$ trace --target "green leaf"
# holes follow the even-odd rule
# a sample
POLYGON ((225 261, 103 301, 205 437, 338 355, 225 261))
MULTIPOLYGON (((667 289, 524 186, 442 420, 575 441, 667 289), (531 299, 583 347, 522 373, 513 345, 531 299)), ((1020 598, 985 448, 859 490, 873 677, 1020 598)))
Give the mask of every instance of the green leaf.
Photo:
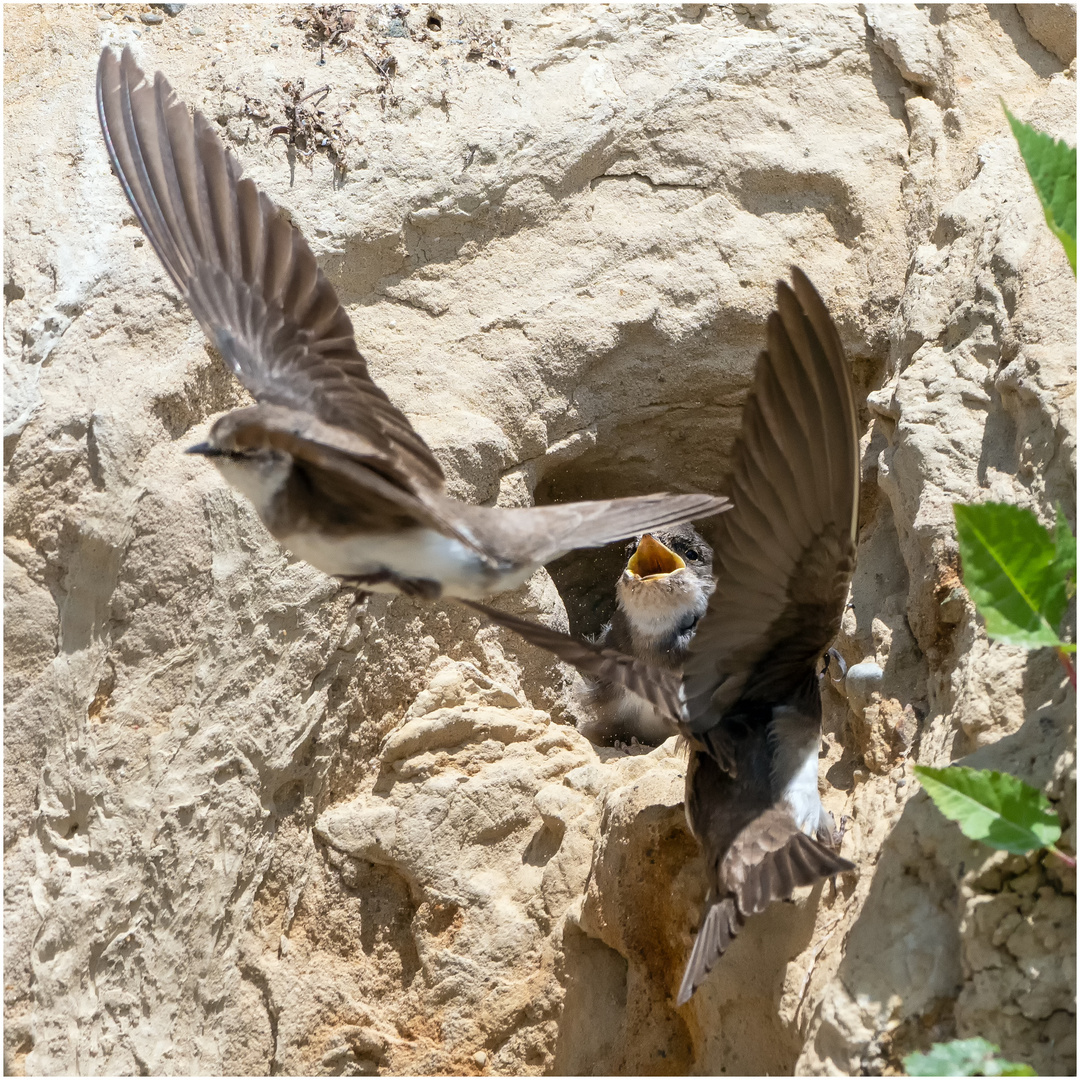
POLYGON ((1056 508, 1056 516, 1054 537, 1056 562, 1066 583, 1067 596, 1071 597, 1075 592, 1076 560, 1076 538, 1070 529, 1064 515, 1060 502, 1056 508))
POLYGON ((1029 1065, 1005 1061, 997 1057, 1000 1052, 999 1047, 979 1037, 934 1044, 928 1053, 910 1053, 902 1060, 908 1076, 1035 1076, 1034 1069, 1029 1065))
POLYGON ((1060 823, 1046 796, 1039 790, 1010 774, 959 766, 938 769, 915 765, 914 771, 935 804, 946 817, 957 822, 964 835, 994 848, 1022 854, 1055 844, 1061 833, 1060 823))
POLYGON ((1076 273, 1076 204, 1077 182, 1076 149, 1016 119, 1002 101, 1002 105, 1026 166, 1044 210, 1047 224, 1062 243, 1075 277, 1076 273))
POLYGON ((1056 633, 1068 603, 1067 569, 1070 549, 1075 562, 1075 539, 1071 548, 1059 534, 1060 524, 1053 539, 1030 511, 1002 503, 988 503, 972 506, 954 503, 964 583, 985 623, 988 635, 994 639, 1031 648, 1064 646, 1056 633))

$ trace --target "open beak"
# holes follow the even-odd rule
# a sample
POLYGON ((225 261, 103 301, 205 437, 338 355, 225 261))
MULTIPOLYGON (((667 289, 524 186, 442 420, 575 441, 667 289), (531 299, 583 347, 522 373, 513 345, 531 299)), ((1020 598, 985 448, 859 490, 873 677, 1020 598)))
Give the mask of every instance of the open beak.
POLYGON ((194 445, 186 449, 185 453, 192 454, 197 454, 205 456, 221 456, 222 451, 206 442, 202 442, 194 445))
POLYGON ((685 563, 679 556, 649 534, 645 533, 636 550, 629 560, 626 569, 635 576, 643 580, 651 580, 663 577, 685 567, 685 563))

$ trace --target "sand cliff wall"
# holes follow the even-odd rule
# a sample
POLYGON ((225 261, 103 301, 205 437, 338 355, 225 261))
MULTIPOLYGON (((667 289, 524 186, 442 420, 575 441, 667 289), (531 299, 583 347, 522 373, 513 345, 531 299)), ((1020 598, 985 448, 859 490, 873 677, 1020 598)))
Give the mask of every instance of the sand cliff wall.
MULTIPOLYGON (((918 792, 910 765, 964 762, 1014 771, 1047 789, 1075 842, 1075 698, 1053 656, 990 644, 958 582, 951 501, 999 498, 1075 521, 1075 283, 1029 184, 997 100, 1056 137, 1075 133, 1075 6, 366 6, 347 16, 300 6, 161 9, 108 5, 5 11, 5 1039, 7 1070, 19 1073, 879 1073, 935 1039, 982 1033, 1041 1072, 1075 1073, 1075 877, 1050 858, 1003 856, 965 840, 918 792), (825 805, 850 819, 843 849, 860 873, 756 917, 687 1008, 673 1000, 702 901, 701 865, 681 812, 683 762, 668 745, 649 753, 596 750, 574 731, 567 670, 453 605, 374 597, 359 614, 331 580, 287 555, 210 466, 181 452, 245 394, 214 358, 139 229, 107 162, 92 99, 97 56, 104 43, 125 43, 215 121, 250 174, 301 226, 347 306, 374 376, 432 444, 458 496, 507 504, 649 490, 719 490, 776 281, 793 261, 810 273, 836 317, 855 372, 865 436, 859 562, 839 651, 885 670, 877 698, 827 690, 822 772, 825 805)), ((499 603, 588 629, 595 582, 613 563, 572 558, 499 603)))

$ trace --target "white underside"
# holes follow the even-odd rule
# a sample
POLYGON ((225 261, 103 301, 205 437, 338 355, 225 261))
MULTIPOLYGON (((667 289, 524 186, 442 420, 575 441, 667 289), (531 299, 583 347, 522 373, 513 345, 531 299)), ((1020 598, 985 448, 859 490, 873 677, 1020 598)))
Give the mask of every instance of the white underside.
POLYGON ((773 777, 774 797, 789 808, 800 830, 810 836, 832 832, 832 822, 821 804, 818 786, 820 738, 820 728, 807 722, 806 717, 794 710, 783 707, 775 707, 770 728, 770 739, 773 749, 773 777))
MULTIPOLYGON (((661 577, 642 579, 628 570, 624 571, 617 585, 617 599, 630 624, 634 653, 647 659, 652 651, 671 647, 689 620, 704 613, 710 589, 687 570, 681 568, 661 577)), ((647 701, 624 687, 618 687, 612 698, 603 704, 595 704, 583 682, 579 695, 594 712, 596 718, 580 724, 579 730, 593 741, 602 741, 617 733, 646 743, 659 744, 678 732, 674 724, 647 701)))
MULTIPOLYGON (((494 571, 470 548, 453 538, 431 529, 417 527, 396 532, 334 537, 309 532, 292 534, 281 538, 281 542, 297 556, 328 574, 346 577, 365 576, 389 571, 403 578, 433 580, 441 583, 444 594, 470 599, 480 599, 494 592, 516 588, 527 580, 536 567, 530 565, 500 574, 494 571)), ((369 591, 395 593, 399 591, 391 582, 365 586, 369 591)))
POLYGON ((618 724, 625 730, 632 730, 641 742, 658 743, 677 733, 677 729, 656 708, 640 697, 624 689, 620 695, 616 707, 616 716, 618 724))
MULTIPOLYGON (((470 599, 481 599, 493 593, 518 587, 530 577, 537 566, 527 565, 502 573, 492 570, 476 552, 456 539, 430 528, 417 527, 393 532, 332 536, 308 531, 279 536, 279 541, 295 555, 327 574, 344 577, 358 577, 390 572, 401 578, 431 580, 440 582, 444 594, 470 599)), ((289 465, 283 462, 268 461, 262 466, 218 456, 214 462, 228 482, 250 500, 265 520, 264 509, 269 506, 288 475, 289 465)), ((364 587, 369 591, 395 594, 400 591, 393 583, 385 582, 364 587)))

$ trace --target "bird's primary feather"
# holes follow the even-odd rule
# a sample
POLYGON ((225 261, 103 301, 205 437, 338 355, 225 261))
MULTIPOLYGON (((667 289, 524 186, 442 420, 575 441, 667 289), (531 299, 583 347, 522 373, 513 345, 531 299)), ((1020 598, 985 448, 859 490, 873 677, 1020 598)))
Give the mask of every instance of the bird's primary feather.
POLYGON ((411 491, 418 483, 439 489, 444 473, 427 445, 371 378, 356 345, 351 322, 302 234, 252 181, 241 176, 241 167, 200 111, 191 115, 160 72, 150 84, 126 46, 120 59, 106 47, 99 62, 97 92, 99 116, 112 163, 144 231, 169 274, 206 333, 240 381, 261 402, 309 412, 327 424, 362 434, 379 452, 386 477, 411 491))

